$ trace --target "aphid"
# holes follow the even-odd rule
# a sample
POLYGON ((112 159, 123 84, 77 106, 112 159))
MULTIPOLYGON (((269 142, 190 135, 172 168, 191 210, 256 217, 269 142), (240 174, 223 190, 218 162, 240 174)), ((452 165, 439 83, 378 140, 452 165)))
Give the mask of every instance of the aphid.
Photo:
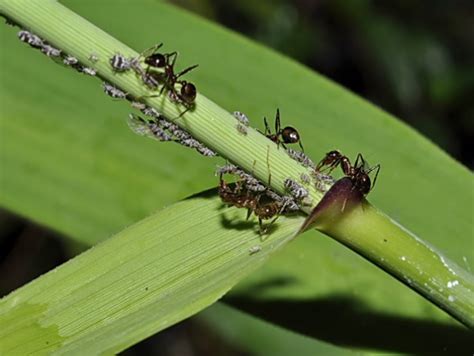
POLYGON ((233 114, 233 115, 237 120, 238 122, 236 126, 237 131, 243 135, 247 135, 247 128, 249 125, 249 121, 248 117, 244 114, 238 111, 234 111, 233 114))
POLYGON ((316 165, 304 152, 297 151, 287 147, 286 151, 289 156, 293 159, 300 163, 305 167, 309 167, 313 169, 315 169, 316 165))
POLYGON ((200 145, 196 150, 201 154, 207 157, 212 157, 217 156, 217 153, 209 148, 205 146, 201 143, 200 145))
POLYGON ((286 189, 294 199, 299 200, 301 200, 305 198, 309 195, 308 191, 298 183, 292 179, 288 178, 284 180, 284 185, 286 189))
POLYGON ((184 138, 179 138, 178 136, 179 143, 186 147, 196 149, 200 146, 200 142, 197 140, 189 136, 190 137, 184 138))
POLYGON ((34 34, 30 32, 25 30, 22 30, 18 32, 18 38, 22 41, 28 44, 32 47, 36 48, 40 48, 44 46, 44 44, 41 38, 34 34))
POLYGON ((78 71, 87 75, 94 76, 96 76, 97 73, 95 69, 89 67, 81 66, 80 66, 76 68, 78 71))
POLYGON ((288 212, 295 212, 300 210, 300 207, 293 197, 287 195, 283 195, 285 196, 280 197, 280 202, 282 205, 282 211, 283 213, 288 212))
POLYGON ((316 182, 315 184, 315 188, 319 191, 324 193, 328 191, 333 184, 335 183, 335 179, 331 176, 326 174, 320 173, 322 172, 313 171, 312 174, 316 182))
POLYGON ((303 184, 308 185, 311 183, 311 179, 310 176, 305 173, 301 173, 300 175, 300 179, 303 184))
POLYGON ((262 249, 260 245, 257 245, 250 247, 249 250, 248 249, 250 255, 256 254, 257 253, 261 251, 262 249))
POLYGON ((339 165, 340 165, 344 175, 350 178, 353 184, 354 188, 358 190, 363 195, 367 195, 374 186, 380 169, 380 164, 369 168, 361 153, 358 154, 354 165, 351 165, 349 158, 343 155, 339 151, 335 150, 327 153, 325 157, 319 162, 316 168, 316 172, 326 171, 330 172, 339 165), (369 174, 375 170, 375 176, 372 184, 369 174))
POLYGON ((282 213, 289 212, 294 212, 300 210, 300 208, 298 204, 294 199, 294 198, 288 195, 281 196, 269 189, 268 189, 264 192, 272 199, 273 199, 281 204, 282 208, 281 209, 282 213))
POLYGON ((136 109, 141 111, 147 108, 148 106, 144 103, 139 101, 133 100, 131 100, 130 103, 131 106, 136 109))
POLYGON ((91 53, 88 58, 90 62, 91 61, 93 63, 97 63, 99 59, 98 55, 95 53, 91 53))
POLYGON ((129 114, 128 124, 131 130, 137 134, 142 136, 146 136, 163 142, 166 141, 174 141, 172 137, 163 130, 156 122, 152 121, 147 121, 139 116, 134 114, 129 114))
POLYGON ((165 120, 161 120, 159 124, 163 123, 163 126, 167 126, 168 129, 175 138, 175 142, 177 142, 186 147, 192 148, 201 154, 208 157, 212 157, 217 155, 215 152, 207 147, 199 141, 191 136, 190 134, 185 131, 181 129, 176 125, 170 123, 165 120))
POLYGON ((128 94, 119 89, 107 82, 103 82, 103 88, 105 93, 113 98, 120 99, 126 99, 128 95, 128 94))
POLYGON ((61 50, 55 48, 48 44, 44 44, 41 48, 41 51, 49 57, 59 57, 61 54, 61 50))
POLYGON ((295 128, 288 126, 282 129, 281 128, 280 116, 279 109, 277 109, 275 120, 275 132, 276 133, 272 134, 266 118, 264 118, 265 130, 265 136, 274 142, 279 146, 280 144, 286 149, 285 144, 289 144, 298 143, 302 151, 304 151, 300 138, 298 131, 295 128))
POLYGON ((155 118, 162 118, 162 115, 155 109, 151 107, 145 105, 145 107, 139 110, 145 115, 148 116, 155 118))
POLYGON ((68 55, 66 55, 63 59, 63 63, 66 65, 70 66, 74 66, 78 64, 79 62, 80 61, 76 58, 72 56, 68 55))
POLYGON ((239 123, 237 123, 236 128, 239 133, 245 136, 248 134, 247 127, 239 123))
POLYGON ((249 126, 249 120, 247 116, 241 112, 237 111, 235 111, 234 110, 233 115, 241 124, 245 126, 249 126))
MULTIPOLYGON (((139 101, 131 100, 130 99, 131 106, 136 109, 139 110, 145 115, 153 118, 156 123, 161 127, 165 129, 169 129, 172 125, 169 121, 164 118, 164 116, 155 109, 139 101)), ((179 127, 175 126, 176 130, 179 127)), ((129 97, 126 98, 129 99, 129 97)))
POLYGON ((252 191, 257 192, 262 192, 267 189, 261 182, 252 175, 247 173, 233 164, 229 163, 217 169, 216 173, 221 175, 226 174, 233 174, 239 176, 246 188, 252 191))
POLYGON ((112 67, 115 72, 123 72, 131 69, 131 61, 121 54, 117 53, 111 57, 109 61, 112 67))

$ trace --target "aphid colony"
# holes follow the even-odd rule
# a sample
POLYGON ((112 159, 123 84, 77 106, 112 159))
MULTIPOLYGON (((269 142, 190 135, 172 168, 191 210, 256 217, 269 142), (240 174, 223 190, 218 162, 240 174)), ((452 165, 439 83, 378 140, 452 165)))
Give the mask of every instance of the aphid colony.
POLYGON ((64 53, 59 49, 52 46, 38 36, 30 32, 25 30, 18 31, 18 38, 22 41, 28 44, 33 48, 38 49, 43 53, 49 57, 64 64, 73 68, 79 72, 89 75, 94 76, 96 75, 96 71, 93 68, 80 64, 78 60, 74 57, 68 55, 64 53))
MULTIPOLYGON (((329 174, 340 165, 343 174, 351 180, 353 188, 365 197, 374 186, 381 166, 369 167, 361 154, 359 153, 353 166, 349 159, 336 150, 328 152, 317 165, 305 154, 298 131, 291 126, 281 127, 280 112, 277 108, 275 119, 275 130, 273 134, 266 118, 264 118, 264 135, 278 147, 282 146, 290 157, 310 170, 310 175, 303 173, 299 176, 301 184, 290 178, 285 179, 284 184, 287 194, 282 196, 269 188, 271 175, 267 186, 251 175, 231 163, 219 168, 216 173, 219 177, 218 193, 223 203, 234 207, 247 209, 247 220, 253 213, 258 219, 260 233, 264 234, 280 215, 300 210, 302 205, 308 204, 308 191, 303 185, 309 186, 315 180, 315 188, 325 193, 335 181, 329 174), (224 175, 233 175, 236 180, 232 183, 224 181, 224 175), (301 152, 285 146, 289 144, 298 144, 301 152), (368 175, 375 171, 373 183, 368 175), (263 226, 263 220, 271 220, 267 226, 263 226)), ((186 109, 180 116, 194 108, 197 91, 194 84, 181 78, 185 75, 199 65, 190 66, 179 72, 174 72, 178 52, 160 53, 159 49, 164 45, 161 43, 143 52, 137 57, 128 58, 117 52, 107 60, 115 73, 121 73, 132 70, 141 80, 145 86, 154 91, 159 91, 157 97, 165 92, 173 102, 183 105, 186 109), (147 68, 141 67, 143 62, 147 68)), ((135 133, 155 139, 162 142, 171 141, 193 149, 206 157, 216 156, 216 153, 194 138, 187 132, 166 118, 155 109, 148 106, 138 99, 109 83, 104 81, 103 89, 106 94, 115 99, 124 99, 148 118, 144 119, 138 115, 129 114, 128 125, 135 133)), ((95 70, 80 63, 78 59, 59 50, 29 31, 21 30, 18 34, 19 39, 48 56, 82 73, 93 76, 97 74, 95 70)), ((250 119, 244 114, 235 110, 236 130, 246 137, 250 119)), ((99 58, 94 52, 87 59, 92 63, 98 62, 99 58)))

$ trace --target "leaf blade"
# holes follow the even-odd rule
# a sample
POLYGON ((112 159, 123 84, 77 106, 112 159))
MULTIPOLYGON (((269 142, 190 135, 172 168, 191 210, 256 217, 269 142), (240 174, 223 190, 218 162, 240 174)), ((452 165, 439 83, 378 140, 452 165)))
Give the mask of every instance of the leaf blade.
POLYGON ((5 353, 15 352, 24 353, 43 351, 60 353, 89 353, 118 352, 142 339, 195 313, 216 301, 244 276, 259 267, 273 253, 292 238, 303 221, 303 217, 280 218, 272 234, 262 241, 254 223, 245 222, 242 211, 234 208, 224 208, 218 197, 201 196, 177 203, 141 221, 14 292, 2 300, 0 306, 0 322, 4 327, 0 333, 1 347, 5 353), (23 325, 35 325, 25 332, 23 325), (12 319, 17 322, 13 325, 7 325, 12 319), (259 246, 257 253, 250 249, 259 246), (225 226, 227 220, 233 227, 225 226))

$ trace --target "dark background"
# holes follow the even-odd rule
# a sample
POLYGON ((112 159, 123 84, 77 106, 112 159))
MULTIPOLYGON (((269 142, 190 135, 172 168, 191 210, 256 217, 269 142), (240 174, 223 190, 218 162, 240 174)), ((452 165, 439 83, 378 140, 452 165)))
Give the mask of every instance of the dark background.
MULTIPOLYGON (((405 121, 436 143, 472 170, 474 166, 473 148, 474 136, 474 107, 472 103, 474 90, 474 25, 474 1, 448 1, 434 0, 429 2, 345 0, 318 1, 314 0, 175 0, 176 4, 266 45, 301 62, 372 102, 405 121)), ((4 295, 68 259, 72 252, 69 242, 51 232, 22 219, 0 211, 0 224, 7 228, 0 232, 0 295, 4 295)), ((192 320, 183 322, 127 350, 124 354, 183 355, 240 355, 245 354, 222 340, 211 330, 192 320)))
POLYGON ((427 2, 403 0, 392 1, 343 0, 173 0, 175 4, 208 18, 291 57, 335 81, 405 121, 470 168, 474 168, 473 146, 474 140, 474 20, 474 2, 436 0, 427 2))

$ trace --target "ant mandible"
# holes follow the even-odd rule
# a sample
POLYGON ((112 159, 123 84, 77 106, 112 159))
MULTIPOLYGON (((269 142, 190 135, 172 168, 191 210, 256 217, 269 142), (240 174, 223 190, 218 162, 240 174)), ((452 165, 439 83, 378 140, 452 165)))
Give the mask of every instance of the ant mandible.
POLYGON ((315 170, 319 172, 325 170, 329 173, 339 165, 340 165, 344 175, 351 179, 355 190, 356 188, 362 195, 366 195, 374 188, 380 169, 380 164, 369 168, 361 153, 358 154, 354 165, 352 166, 348 157, 343 155, 338 150, 334 150, 327 153, 325 157, 318 163, 315 170), (374 171, 375 171, 374 179, 372 184, 369 174, 374 171))
POLYGON ((302 151, 304 152, 304 150, 301 142, 299 133, 295 128, 288 126, 282 129, 281 128, 280 113, 278 107, 277 110, 275 120, 275 132, 273 135, 267 121, 266 117, 264 117, 265 131, 265 136, 274 142, 279 146, 280 144, 286 149, 285 144, 289 144, 298 143, 302 151))

